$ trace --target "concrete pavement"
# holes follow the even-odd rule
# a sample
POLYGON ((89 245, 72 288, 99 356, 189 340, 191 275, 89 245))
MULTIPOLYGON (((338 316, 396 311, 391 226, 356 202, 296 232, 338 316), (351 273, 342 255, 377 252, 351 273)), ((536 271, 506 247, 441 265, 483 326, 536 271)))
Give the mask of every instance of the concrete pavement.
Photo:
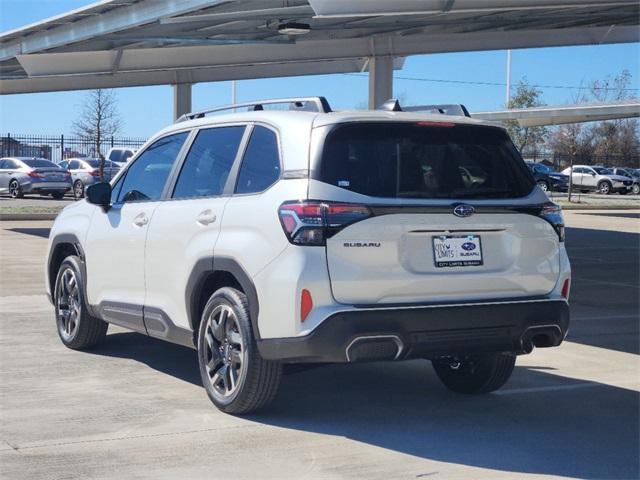
POLYGON ((573 263, 572 326, 567 342, 557 349, 536 349, 531 355, 520 357, 511 381, 500 392, 480 397, 459 396, 449 392, 440 384, 427 361, 327 366, 285 376, 274 406, 262 413, 241 419, 220 413, 211 405, 200 384, 195 352, 111 326, 106 344, 90 352, 74 352, 63 347, 57 338, 52 311, 43 294, 42 265, 49 222, 0 222, 0 450, 0 477, 9 479, 96 478, 223 478, 246 479, 277 478, 343 479, 434 478, 638 478, 640 371, 638 332, 639 220, 625 212, 567 212, 568 235, 567 246, 573 263))

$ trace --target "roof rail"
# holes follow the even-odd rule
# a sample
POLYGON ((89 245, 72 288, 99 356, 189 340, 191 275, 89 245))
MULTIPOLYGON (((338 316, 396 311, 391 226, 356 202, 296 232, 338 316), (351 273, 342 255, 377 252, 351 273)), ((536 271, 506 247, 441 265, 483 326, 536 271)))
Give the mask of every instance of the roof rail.
POLYGON ((389 99, 381 105, 380 110, 395 111, 418 112, 424 112, 441 114, 446 115, 471 117, 471 116, 466 107, 461 104, 445 104, 421 105, 401 107, 399 101, 396 99, 389 99))
POLYGON ((321 96, 316 97, 299 97, 279 99, 260 100, 229 105, 186 114, 179 117, 175 123, 204 117, 206 115, 211 113, 231 110, 235 110, 239 108, 249 108, 253 111, 260 111, 264 110, 264 105, 288 104, 290 110, 308 111, 313 112, 328 113, 332 110, 326 98, 321 96))

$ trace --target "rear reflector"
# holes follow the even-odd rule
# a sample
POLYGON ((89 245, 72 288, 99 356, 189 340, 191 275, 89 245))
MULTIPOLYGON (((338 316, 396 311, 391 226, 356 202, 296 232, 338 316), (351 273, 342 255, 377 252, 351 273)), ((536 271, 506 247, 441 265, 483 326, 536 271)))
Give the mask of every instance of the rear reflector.
POLYGON ((567 299, 569 298, 570 288, 570 279, 565 279, 565 280, 562 287, 561 293, 564 298, 567 299))
POLYGON ((313 307, 313 303, 311 294, 307 289, 303 289, 301 293, 301 309, 300 307, 301 322, 304 322, 311 311, 313 307))

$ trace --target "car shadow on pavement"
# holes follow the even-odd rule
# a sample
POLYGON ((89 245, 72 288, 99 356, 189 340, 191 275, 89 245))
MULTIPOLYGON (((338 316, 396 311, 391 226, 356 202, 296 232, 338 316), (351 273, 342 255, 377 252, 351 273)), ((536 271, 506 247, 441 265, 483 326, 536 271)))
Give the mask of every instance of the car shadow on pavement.
MULTIPOLYGON (((510 472, 565 476, 576 478, 638 478, 639 425, 640 397, 637 391, 565 377, 552 373, 555 369, 546 367, 516 367, 511 381, 499 392, 481 396, 468 396, 451 393, 443 387, 427 361, 414 360, 405 362, 330 365, 285 375, 278 395, 272 405, 262 413, 250 415, 248 419, 265 425, 342 437, 428 460, 510 472)), ((133 333, 110 334, 104 345, 91 351, 92 354, 134 359, 162 373, 201 386, 196 351, 133 333)), ((426 472, 415 472, 416 477, 426 472)))

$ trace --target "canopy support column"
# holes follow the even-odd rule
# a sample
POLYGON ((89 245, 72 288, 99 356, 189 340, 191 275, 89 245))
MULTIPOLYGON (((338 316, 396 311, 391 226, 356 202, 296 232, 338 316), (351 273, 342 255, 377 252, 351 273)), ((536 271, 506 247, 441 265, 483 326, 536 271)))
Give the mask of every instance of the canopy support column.
POLYGON ((181 115, 192 112, 192 84, 188 83, 173 84, 173 108, 174 120, 178 119, 181 115))
POLYGON ((369 90, 368 105, 369 109, 375 109, 383 104, 387 100, 393 97, 393 78, 394 60, 392 56, 379 56, 377 57, 370 57, 369 62, 369 90))

